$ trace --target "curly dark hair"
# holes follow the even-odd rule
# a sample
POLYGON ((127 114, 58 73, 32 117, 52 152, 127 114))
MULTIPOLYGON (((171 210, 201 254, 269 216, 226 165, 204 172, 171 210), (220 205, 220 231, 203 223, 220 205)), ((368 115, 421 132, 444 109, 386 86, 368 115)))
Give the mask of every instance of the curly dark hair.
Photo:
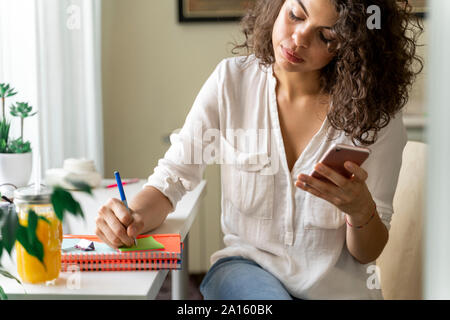
MULTIPOLYGON (((330 96, 332 106, 327 116, 331 126, 338 130, 343 130, 347 136, 351 136, 352 142, 358 141, 363 145, 372 145, 377 139, 377 132, 388 125, 390 121, 408 102, 410 89, 416 78, 423 68, 423 59, 416 54, 417 41, 423 30, 422 20, 412 13, 412 8, 407 0, 329 0, 335 7, 338 14, 338 20, 331 31, 335 40, 328 44, 328 51, 336 53, 332 61, 320 71, 320 82, 321 92, 330 96), (371 5, 377 5, 381 10, 381 29, 371 29, 367 27, 367 7, 371 5), (414 70, 415 62, 419 69, 414 70)), ((272 34, 273 26, 285 0, 257 0, 240 22, 245 41, 240 44, 234 43, 233 54, 238 54, 239 50, 245 48, 247 57, 253 54, 259 59, 260 65, 268 67, 275 62, 274 49, 272 43, 272 34)))

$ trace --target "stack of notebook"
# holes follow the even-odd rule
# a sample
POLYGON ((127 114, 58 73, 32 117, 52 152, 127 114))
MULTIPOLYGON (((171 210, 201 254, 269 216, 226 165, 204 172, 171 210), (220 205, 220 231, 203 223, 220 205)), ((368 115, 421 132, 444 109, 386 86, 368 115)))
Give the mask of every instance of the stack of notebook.
POLYGON ((83 235, 64 235, 63 238, 61 260, 61 271, 121 271, 144 270, 161 270, 166 269, 177 270, 181 269, 181 265, 183 245, 179 234, 156 234, 152 235, 142 235, 137 237, 137 246, 126 248, 113 249, 101 241, 97 236, 83 235), (80 243, 85 243, 87 242, 92 245, 86 248, 80 247, 80 243))

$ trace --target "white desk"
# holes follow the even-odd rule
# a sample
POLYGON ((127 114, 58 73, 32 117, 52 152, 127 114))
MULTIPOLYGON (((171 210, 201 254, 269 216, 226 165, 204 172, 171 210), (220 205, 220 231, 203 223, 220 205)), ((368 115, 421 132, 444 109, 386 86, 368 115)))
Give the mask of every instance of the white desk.
MULTIPOLYGON (((0 276, 0 284, 10 299, 155 299, 169 270, 159 271, 129 271, 85 272, 72 273, 68 272, 61 272, 59 277, 51 285, 41 284, 33 285, 29 284, 19 285, 16 281, 0 276)), ((181 239, 185 242, 183 260, 183 269, 179 271, 172 271, 172 299, 187 299, 188 255, 188 250, 187 236, 200 207, 200 201, 206 191, 206 181, 204 180, 192 191, 187 193, 177 205, 176 210, 170 214, 162 225, 149 233, 180 233, 181 239)), ((85 222, 81 219, 67 216, 64 225, 64 233, 79 234, 95 234, 95 220, 99 207, 112 197, 119 198, 118 188, 109 189, 99 188, 94 190, 94 198, 82 192, 73 192, 74 198, 80 202, 85 215, 85 222)), ((125 193, 128 201, 141 189, 146 180, 142 180, 138 183, 124 186, 125 193)), ((2 264, 8 271, 17 276, 15 262, 10 259, 8 254, 4 252, 2 258, 2 264)), ((103 185, 114 183, 114 180, 104 180, 103 185)), ((15 251, 12 256, 15 260, 15 251)))

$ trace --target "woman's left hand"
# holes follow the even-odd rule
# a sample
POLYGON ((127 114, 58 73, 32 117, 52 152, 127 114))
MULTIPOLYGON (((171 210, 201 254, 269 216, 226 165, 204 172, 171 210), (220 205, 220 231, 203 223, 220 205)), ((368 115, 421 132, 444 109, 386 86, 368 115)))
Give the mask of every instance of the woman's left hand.
POLYGON ((365 182, 368 177, 368 173, 356 164, 346 160, 344 167, 354 175, 349 179, 343 176, 324 164, 319 163, 315 166, 315 170, 323 176, 332 181, 335 185, 331 183, 322 181, 311 176, 300 174, 296 182, 296 186, 304 190, 333 204, 343 212, 354 218, 366 216, 371 208, 370 204, 372 204, 373 200, 365 182), (305 187, 303 183, 307 183, 305 187))

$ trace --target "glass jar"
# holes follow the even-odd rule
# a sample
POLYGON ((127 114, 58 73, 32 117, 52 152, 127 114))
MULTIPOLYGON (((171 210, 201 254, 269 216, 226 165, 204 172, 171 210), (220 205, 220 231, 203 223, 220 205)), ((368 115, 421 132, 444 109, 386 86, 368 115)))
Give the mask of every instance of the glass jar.
POLYGON ((38 215, 46 218, 48 222, 42 219, 38 219, 36 231, 37 238, 41 241, 44 251, 44 259, 45 267, 36 257, 29 255, 23 246, 17 241, 15 245, 17 261, 17 270, 19 275, 23 282, 30 283, 40 283, 53 280, 58 278, 61 266, 62 222, 56 217, 50 198, 53 189, 43 186, 36 190, 34 186, 31 187, 26 187, 15 190, 14 195, 14 201, 20 224, 24 226, 28 225, 28 212, 31 208, 38 215))

